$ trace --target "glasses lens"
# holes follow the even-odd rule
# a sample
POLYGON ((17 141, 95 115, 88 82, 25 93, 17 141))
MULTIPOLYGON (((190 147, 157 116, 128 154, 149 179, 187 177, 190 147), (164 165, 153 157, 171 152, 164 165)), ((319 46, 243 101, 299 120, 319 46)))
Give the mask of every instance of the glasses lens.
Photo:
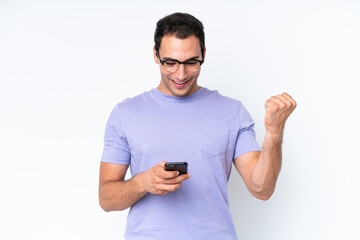
POLYGON ((185 63, 186 69, 190 72, 195 72, 199 71, 200 67, 200 63, 197 61, 189 61, 185 63))
POLYGON ((164 64, 165 69, 170 72, 175 72, 179 67, 179 63, 175 61, 166 61, 164 64))

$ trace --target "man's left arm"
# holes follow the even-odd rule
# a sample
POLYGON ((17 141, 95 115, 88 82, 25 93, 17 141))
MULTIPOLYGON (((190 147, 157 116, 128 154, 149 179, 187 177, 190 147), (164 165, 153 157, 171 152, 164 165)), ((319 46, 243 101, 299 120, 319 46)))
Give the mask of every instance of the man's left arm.
POLYGON ((283 94, 272 97, 266 101, 265 106, 266 111, 264 121, 266 130, 265 137, 261 152, 249 152, 240 156, 234 160, 234 164, 252 195, 259 199, 266 200, 270 198, 275 189, 276 182, 281 168, 282 156, 281 147, 285 122, 296 106, 296 103, 288 93, 283 93, 283 94))

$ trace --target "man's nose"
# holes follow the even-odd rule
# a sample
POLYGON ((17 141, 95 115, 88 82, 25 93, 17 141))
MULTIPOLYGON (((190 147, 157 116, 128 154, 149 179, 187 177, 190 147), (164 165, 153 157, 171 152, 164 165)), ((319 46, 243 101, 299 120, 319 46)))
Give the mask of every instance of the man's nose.
POLYGON ((188 75, 184 64, 180 64, 178 69, 175 73, 175 77, 179 80, 184 80, 188 75))

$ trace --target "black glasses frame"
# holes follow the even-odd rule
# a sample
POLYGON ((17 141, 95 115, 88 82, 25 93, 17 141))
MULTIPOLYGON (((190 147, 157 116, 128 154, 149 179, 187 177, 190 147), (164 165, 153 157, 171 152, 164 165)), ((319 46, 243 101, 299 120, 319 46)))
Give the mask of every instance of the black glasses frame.
POLYGON ((174 61, 179 63, 180 66, 180 64, 184 64, 184 65, 189 62, 192 61, 196 61, 200 63, 201 66, 204 62, 203 60, 191 59, 181 62, 180 61, 175 59, 171 59, 161 60, 160 56, 158 51, 156 51, 157 56, 161 64, 164 65, 165 62, 170 61, 174 61))

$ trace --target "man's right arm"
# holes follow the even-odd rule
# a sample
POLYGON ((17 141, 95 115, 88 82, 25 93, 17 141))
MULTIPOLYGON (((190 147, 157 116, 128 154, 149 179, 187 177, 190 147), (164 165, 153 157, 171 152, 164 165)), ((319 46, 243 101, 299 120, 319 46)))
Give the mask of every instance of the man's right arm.
POLYGON ((140 173, 131 179, 124 182, 125 175, 129 165, 114 164, 112 163, 101 162, 100 168, 99 191, 99 202, 104 211, 113 211, 124 210, 130 207, 143 197, 147 193, 162 195, 174 191, 181 186, 181 182, 191 177, 190 174, 179 175, 179 172, 175 171, 165 171, 164 166, 165 162, 162 162, 156 165, 144 172, 140 173))
POLYGON ((135 178, 138 177, 133 178, 128 181, 124 181, 125 175, 129 165, 124 165, 111 163, 101 162, 100 168, 99 191, 99 202, 104 211, 108 212, 110 211, 123 210, 131 206, 140 199, 147 193, 137 185, 135 178))

